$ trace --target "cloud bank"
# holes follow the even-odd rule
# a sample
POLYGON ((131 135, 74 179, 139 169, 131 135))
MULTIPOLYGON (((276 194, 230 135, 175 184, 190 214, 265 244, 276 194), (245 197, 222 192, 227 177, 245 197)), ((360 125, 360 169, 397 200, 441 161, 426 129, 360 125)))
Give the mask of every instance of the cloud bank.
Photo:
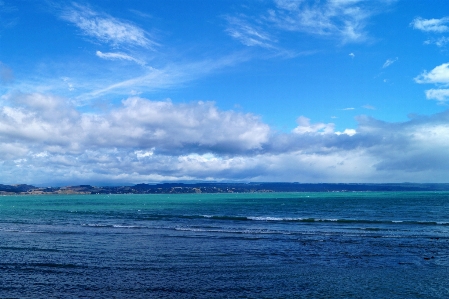
POLYGON ((175 104, 170 101, 153 101, 138 97, 126 98, 119 106, 104 112, 79 112, 66 99, 43 94, 16 94, 2 96, 3 105, 0 109, 0 162, 4 183, 19 183, 16 179, 21 177, 22 183, 63 183, 105 181, 120 183, 127 182, 133 183, 175 180, 235 180, 258 181, 343 182, 384 182, 423 181, 430 177, 435 181, 446 181, 444 174, 449 166, 449 139, 445 138, 449 133, 449 111, 428 117, 416 117, 403 123, 390 123, 363 116, 357 117, 358 127, 340 132, 335 131, 332 123, 315 123, 303 116, 298 118, 297 127, 290 132, 277 132, 254 114, 220 110, 212 102, 194 102, 186 104, 175 104))

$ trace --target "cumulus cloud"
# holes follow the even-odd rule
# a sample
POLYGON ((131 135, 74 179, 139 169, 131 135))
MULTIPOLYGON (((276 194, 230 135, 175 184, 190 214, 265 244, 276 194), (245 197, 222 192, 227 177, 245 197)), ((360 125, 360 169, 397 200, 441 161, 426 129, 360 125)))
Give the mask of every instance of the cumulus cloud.
POLYGON ((95 38, 101 42, 111 44, 115 46, 138 46, 148 48, 152 48, 158 44, 150 39, 148 32, 128 22, 119 20, 106 14, 101 14, 86 6, 84 6, 74 3, 73 5, 65 10, 61 17, 66 20, 76 25, 86 35, 95 38))
MULTIPOLYGON (((449 85, 449 63, 445 63, 438 66, 429 72, 425 71, 414 79, 417 83, 423 84, 425 83, 434 84, 440 87, 449 85)), ((449 98, 449 89, 445 88, 434 88, 425 91, 426 98, 432 100, 437 100, 440 104, 446 102, 449 98)))
POLYGON ((425 71, 414 79, 417 83, 424 83, 445 84, 449 84, 449 63, 444 63, 440 65, 439 65, 429 72, 425 71))
POLYGON ((449 27, 445 24, 449 24, 449 17, 445 17, 440 19, 424 19, 420 17, 417 17, 412 21, 411 26, 415 29, 416 29, 427 32, 431 32, 440 33, 449 31, 449 27))
POLYGON ((56 97, 39 94, 15 94, 4 98, 15 105, 2 107, 2 114, 0 132, 13 136, 17 139, 40 141, 47 146, 42 149, 49 152, 57 146, 63 145, 75 150, 79 148, 90 149, 98 147, 152 149, 169 154, 193 151, 202 152, 212 151, 229 153, 256 150, 267 140, 270 130, 268 126, 260 121, 259 117, 249 114, 244 114, 231 111, 220 111, 210 102, 200 102, 176 105, 169 101, 151 101, 137 97, 129 98, 123 101, 121 106, 114 109, 103 115, 99 114, 79 113, 65 101, 56 97))
POLYGON ((431 89, 425 91, 427 99, 432 99, 436 100, 440 102, 445 102, 449 100, 449 89, 431 89))
POLYGON ((66 99, 42 94, 10 94, 2 97, 4 105, 0 107, 0 159, 3 183, 50 183, 55 181, 92 183, 100 181, 116 183, 125 182, 152 182, 164 180, 230 180, 325 182, 378 182, 425 181, 430 177, 435 181, 445 181, 449 167, 449 111, 428 117, 418 116, 406 122, 394 123, 385 122, 365 116, 358 116, 358 127, 337 131, 332 123, 315 123, 303 115, 297 119, 298 126, 290 132, 276 132, 254 114, 220 110, 211 102, 194 102, 186 104, 176 104, 170 101, 152 101, 137 97, 127 98, 118 107, 99 113, 78 111, 66 99))

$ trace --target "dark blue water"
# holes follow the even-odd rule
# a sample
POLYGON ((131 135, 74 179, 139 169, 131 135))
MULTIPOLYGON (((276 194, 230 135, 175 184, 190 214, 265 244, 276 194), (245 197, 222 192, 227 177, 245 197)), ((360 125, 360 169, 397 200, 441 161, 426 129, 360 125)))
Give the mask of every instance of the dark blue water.
POLYGON ((449 193, 415 192, 370 193, 289 193, 255 194, 137 195, 0 196, 0 298, 358 298, 449 298, 449 193))

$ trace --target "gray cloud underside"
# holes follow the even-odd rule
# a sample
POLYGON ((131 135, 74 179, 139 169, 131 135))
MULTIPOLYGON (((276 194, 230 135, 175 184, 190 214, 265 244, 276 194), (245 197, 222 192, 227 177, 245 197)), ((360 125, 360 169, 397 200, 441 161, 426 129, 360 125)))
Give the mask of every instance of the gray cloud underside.
POLYGON ((305 118, 298 119, 298 127, 289 133, 276 132, 255 115, 218 109, 212 102, 197 102, 186 104, 175 104, 170 101, 153 101, 136 97, 123 100, 122 105, 104 113, 80 113, 66 99, 40 94, 10 94, 1 98, 3 104, 0 110, 0 162, 5 183, 17 183, 12 179, 19 177, 25 182, 38 183, 57 181, 72 181, 88 182, 99 180, 118 182, 141 182, 182 179, 302 181, 353 182, 418 181, 431 179, 435 181, 446 181, 449 162, 449 111, 428 117, 418 117, 402 123, 390 123, 363 116, 357 117, 358 125, 356 135, 334 132, 332 124, 312 124, 305 118))

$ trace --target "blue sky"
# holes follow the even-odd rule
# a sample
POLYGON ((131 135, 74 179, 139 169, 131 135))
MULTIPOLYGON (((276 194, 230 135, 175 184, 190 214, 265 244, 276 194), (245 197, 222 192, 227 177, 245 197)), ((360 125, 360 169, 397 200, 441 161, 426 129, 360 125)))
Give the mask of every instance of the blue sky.
POLYGON ((69 184, 135 183, 184 180, 338 182, 447 182, 449 173, 449 14, 446 1, 342 0, 315 1, 303 0, 200 1, 40 1, 0 0, 0 183, 69 184))

